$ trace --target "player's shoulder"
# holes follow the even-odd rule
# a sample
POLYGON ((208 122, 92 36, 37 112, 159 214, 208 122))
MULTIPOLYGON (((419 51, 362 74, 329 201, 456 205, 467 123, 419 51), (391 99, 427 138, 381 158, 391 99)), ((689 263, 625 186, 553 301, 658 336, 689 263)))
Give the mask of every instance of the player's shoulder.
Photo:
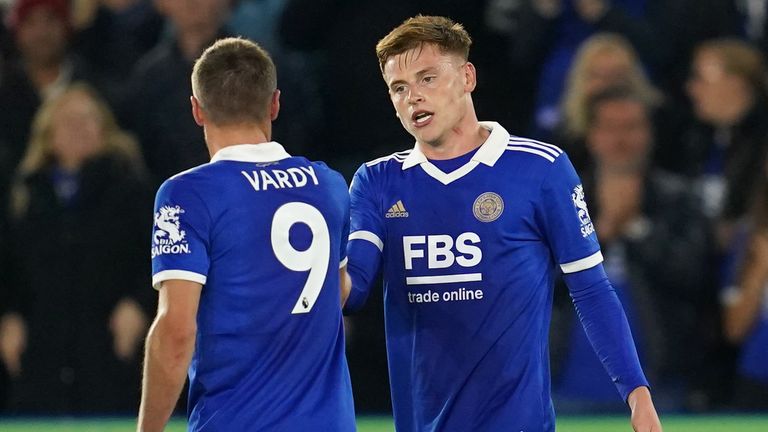
POLYGON ((402 170, 402 165, 414 149, 411 148, 380 157, 366 162, 359 168, 358 172, 359 174, 364 172, 373 175, 385 172, 389 170, 402 170))
POLYGON ((212 176, 216 169, 215 164, 206 163, 180 172, 170 177, 163 182, 158 191, 158 194, 166 194, 177 193, 195 190, 199 191, 204 185, 209 183, 212 176))
POLYGON ((559 160, 568 158, 564 151, 556 145, 533 139, 514 135, 510 135, 503 155, 505 159, 515 162, 527 164, 533 163, 540 164, 544 167, 558 162, 559 160))
POLYGON ((328 165, 326 162, 318 160, 309 160, 302 157, 306 162, 308 166, 312 167, 318 174, 326 179, 326 181, 330 182, 332 186, 342 188, 346 193, 347 189, 347 181, 341 173, 328 165))

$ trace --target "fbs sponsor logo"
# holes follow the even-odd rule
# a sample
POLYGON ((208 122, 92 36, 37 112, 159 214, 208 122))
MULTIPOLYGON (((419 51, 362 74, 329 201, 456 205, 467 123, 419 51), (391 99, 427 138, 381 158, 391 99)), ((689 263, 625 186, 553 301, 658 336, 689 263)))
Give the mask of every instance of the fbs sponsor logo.
POLYGON ((385 213, 385 218, 405 218, 409 217, 409 213, 406 210, 401 200, 399 200, 385 213))
POLYGON ((181 230, 180 215, 186 212, 179 206, 163 206, 155 213, 154 220, 153 243, 151 254, 152 258, 165 254, 171 254, 190 253, 189 243, 185 240, 186 234, 185 230, 181 230))

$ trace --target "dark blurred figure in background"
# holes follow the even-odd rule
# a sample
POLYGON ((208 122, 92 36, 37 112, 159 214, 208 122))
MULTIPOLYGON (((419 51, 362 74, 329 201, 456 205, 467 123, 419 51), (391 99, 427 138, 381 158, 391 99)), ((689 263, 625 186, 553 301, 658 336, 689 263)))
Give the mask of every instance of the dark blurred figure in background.
POLYGON ((595 32, 614 32, 625 36, 637 50, 644 64, 654 67, 662 63, 667 56, 668 45, 663 43, 664 37, 663 27, 670 4, 681 0, 527 0, 520 10, 519 34, 512 39, 516 62, 534 62, 540 65, 534 121, 536 135, 543 139, 550 139, 557 124, 557 111, 564 89, 566 73, 580 44, 595 32))
POLYGON ((71 32, 69 6, 68 0, 18 0, 9 12, 7 22, 13 35, 18 56, 8 64, 0 85, 0 155, 4 160, 2 164, 8 170, 0 174, 0 183, 7 184, 7 175, 18 163, 25 149, 33 116, 43 100, 52 95, 56 94, 74 80, 91 80, 93 74, 84 63, 71 55, 68 48, 71 32))
MULTIPOLYGON (((653 108, 644 94, 636 92, 633 87, 609 87, 587 98, 584 119, 586 146, 592 159, 591 169, 583 176, 586 195, 605 257, 605 268, 626 311, 640 356, 655 392, 656 403, 667 409, 681 409, 684 404, 684 389, 690 372, 700 371, 695 362, 679 353, 700 351, 695 333, 698 325, 697 302, 699 297, 717 294, 702 292, 708 246, 707 223, 696 197, 681 178, 651 167, 653 140, 652 116, 653 108)), ((568 330, 554 329, 557 344, 566 344, 564 363, 558 366, 560 372, 553 380, 553 388, 562 409, 626 410, 624 403, 618 398, 613 384, 595 355, 571 307, 566 307, 569 320, 560 321, 568 330)))
POLYGON ((9 408, 11 412, 56 414, 133 413, 138 400, 140 344, 148 324, 147 314, 153 308, 146 247, 151 221, 144 217, 153 206, 138 148, 134 141, 118 128, 106 104, 87 85, 75 84, 46 102, 36 116, 29 145, 14 182, 10 206, 10 267, 6 281, 9 291, 0 324, 1 358, 13 379, 9 408))
POLYGON ((664 91, 677 100, 682 92, 678 90, 686 75, 689 55, 695 44, 707 38, 739 34, 741 29, 741 18, 732 0, 526 0, 522 1, 500 0, 515 3, 513 14, 517 23, 511 38, 513 63, 531 68, 533 74, 540 77, 536 85, 536 97, 533 118, 533 130, 541 139, 550 139, 557 122, 556 112, 565 84, 565 74, 579 45, 592 34, 599 32, 613 32, 625 36, 638 52, 640 58, 664 91))
POLYGON ((629 87, 635 95, 643 98, 648 106, 657 112, 662 102, 662 96, 654 87, 645 74, 641 63, 630 43, 621 35, 610 33, 599 33, 587 39, 579 48, 567 76, 567 84, 560 107, 553 141, 567 152, 578 172, 587 171, 592 160, 585 143, 588 130, 588 101, 594 95, 610 87, 619 86, 629 87))
POLYGON ((296 50, 287 47, 280 34, 280 25, 283 12, 289 0, 239 0, 233 9, 228 25, 233 34, 255 41, 270 53, 277 69, 282 72, 279 78, 279 86, 281 90, 281 102, 280 115, 273 125, 273 135, 279 138, 290 154, 304 154, 315 151, 317 144, 317 134, 321 124, 323 106, 320 97, 320 85, 318 77, 321 56, 317 53, 296 50))
POLYGON ((91 65, 103 84, 100 89, 103 96, 113 105, 120 101, 130 76, 130 72, 141 57, 156 45, 164 28, 164 20, 153 5, 154 0, 71 0, 73 14, 72 23, 74 31, 72 46, 73 50, 91 65))
POLYGON ((204 143, 203 133, 189 114, 190 108, 191 83, 186 77, 190 76, 194 60, 216 39, 229 35, 224 27, 230 11, 230 0, 155 0, 159 10, 170 21, 172 34, 163 40, 139 62, 129 85, 127 97, 121 108, 121 117, 128 128, 136 133, 155 185, 179 172, 207 162, 209 158, 204 143))
POLYGON ((765 62, 760 52, 746 42, 733 39, 720 39, 704 43, 697 48, 694 57, 687 89, 692 102, 695 118, 685 139, 675 153, 673 169, 694 179, 708 215, 717 221, 717 239, 721 250, 729 246, 733 224, 748 212, 762 176, 768 150, 768 91, 765 62))
POLYGON ((737 364, 733 406, 738 409, 768 411, 768 339, 768 170, 762 172, 758 194, 755 198, 754 206, 749 216, 741 220, 736 229, 724 263, 721 300, 723 304, 724 332, 727 340, 739 349, 737 364))

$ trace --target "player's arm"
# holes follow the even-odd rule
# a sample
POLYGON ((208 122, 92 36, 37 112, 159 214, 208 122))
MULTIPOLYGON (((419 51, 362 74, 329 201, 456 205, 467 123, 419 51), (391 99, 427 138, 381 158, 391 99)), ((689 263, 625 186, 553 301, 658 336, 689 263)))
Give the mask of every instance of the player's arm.
POLYGON ((355 311, 364 305, 378 272, 381 262, 384 245, 383 240, 384 232, 382 219, 383 215, 378 204, 379 194, 371 178, 371 174, 364 164, 356 173, 350 188, 350 233, 347 248, 348 265, 347 270, 351 284, 349 294, 345 303, 345 311, 355 311))
POLYGON ((560 154, 543 180, 537 210, 540 226, 561 268, 580 321, 595 352, 613 381, 623 400, 627 402, 632 410, 632 424, 636 431, 659 432, 661 428, 655 409, 650 399, 649 386, 641 367, 624 310, 602 266, 603 259, 586 204, 583 187, 573 167, 565 154, 560 154))
POLYGON ((641 367, 627 319, 622 306, 604 271, 602 264, 598 264, 587 269, 571 273, 565 273, 564 278, 569 290, 580 321, 595 352, 613 381, 622 397, 631 409, 631 421, 635 431, 660 432, 661 428, 659 419, 652 401, 649 386, 641 367))
POLYGON ((766 280, 768 280, 768 234, 761 232, 756 232, 751 238, 745 262, 738 280, 738 287, 734 287, 726 291, 723 299, 724 307, 724 328, 726 337, 733 343, 738 344, 749 334, 759 314, 766 288, 766 280))
POLYGON ((141 403, 138 420, 138 431, 143 432, 162 431, 172 413, 184 384, 188 367, 194 350, 196 334, 196 317, 202 287, 199 283, 183 280, 165 280, 160 288, 157 314, 147 336, 145 355, 141 403))
POLYGON ((631 423, 635 432, 662 432, 660 420, 652 401, 649 387, 641 386, 632 391, 629 396, 627 402, 631 410, 631 423))
POLYGON ((344 307, 349 296, 352 288, 352 282, 348 272, 347 271, 347 266, 345 265, 339 270, 339 274, 341 297, 341 306, 344 307))

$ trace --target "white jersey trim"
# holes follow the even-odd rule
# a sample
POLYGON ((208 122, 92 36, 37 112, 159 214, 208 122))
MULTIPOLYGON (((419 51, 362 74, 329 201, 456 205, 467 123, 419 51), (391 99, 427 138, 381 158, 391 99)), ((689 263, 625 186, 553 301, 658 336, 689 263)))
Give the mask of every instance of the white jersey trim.
POLYGON ((340 269, 346 266, 348 262, 348 257, 345 257, 339 264, 339 269, 340 269))
POLYGON ((537 142, 534 141, 522 140, 511 138, 509 144, 509 145, 514 146, 525 146, 534 148, 542 150, 550 154, 556 158, 564 152, 555 146, 537 142))
POLYGON ((281 144, 273 141, 257 144, 241 144, 224 147, 216 152, 211 159, 211 163, 222 160, 259 163, 271 162, 289 158, 290 156, 281 144))
MULTIPOLYGON (((503 153, 505 148, 509 141, 510 135, 498 122, 479 122, 480 126, 490 131, 490 135, 477 151, 471 160, 490 166, 494 166, 503 153)), ((429 162, 427 158, 422 152, 417 142, 409 155, 405 158, 402 168, 404 170, 429 162)))
POLYGON ((510 136, 510 143, 514 142, 516 144, 522 143, 523 144, 527 144, 533 146, 540 146, 545 147, 553 151, 557 155, 562 154, 563 150, 555 145, 532 139, 516 136, 510 136))
POLYGON ((152 278, 152 285, 154 289, 159 290, 161 286, 162 282, 169 280, 182 280, 200 283, 202 286, 207 282, 207 276, 194 272, 182 270, 166 270, 156 273, 152 278))
POLYGON ((560 264, 562 271, 567 274, 581 271, 589 269, 603 262, 603 258, 602 253, 599 251, 592 255, 582 259, 568 263, 560 264))
POLYGON ((407 156, 411 153, 412 149, 409 149, 404 151, 398 152, 387 156, 381 157, 365 163, 366 166, 370 167, 386 161, 393 160, 393 159, 398 162, 403 163, 407 156))
POLYGON ((368 231, 364 231, 355 231, 349 235, 349 241, 354 240, 365 240, 370 242, 376 246, 383 253, 384 244, 382 240, 378 236, 372 232, 368 231))
POLYGON ((471 159, 468 163, 449 173, 444 172, 430 162, 428 162, 421 164, 422 169, 429 175, 442 183, 442 184, 447 185, 471 172, 480 162, 471 159))
POLYGON ((549 154, 543 151, 532 148, 520 146, 508 146, 505 150, 524 152, 532 154, 537 155, 551 162, 555 162, 555 158, 549 154))

